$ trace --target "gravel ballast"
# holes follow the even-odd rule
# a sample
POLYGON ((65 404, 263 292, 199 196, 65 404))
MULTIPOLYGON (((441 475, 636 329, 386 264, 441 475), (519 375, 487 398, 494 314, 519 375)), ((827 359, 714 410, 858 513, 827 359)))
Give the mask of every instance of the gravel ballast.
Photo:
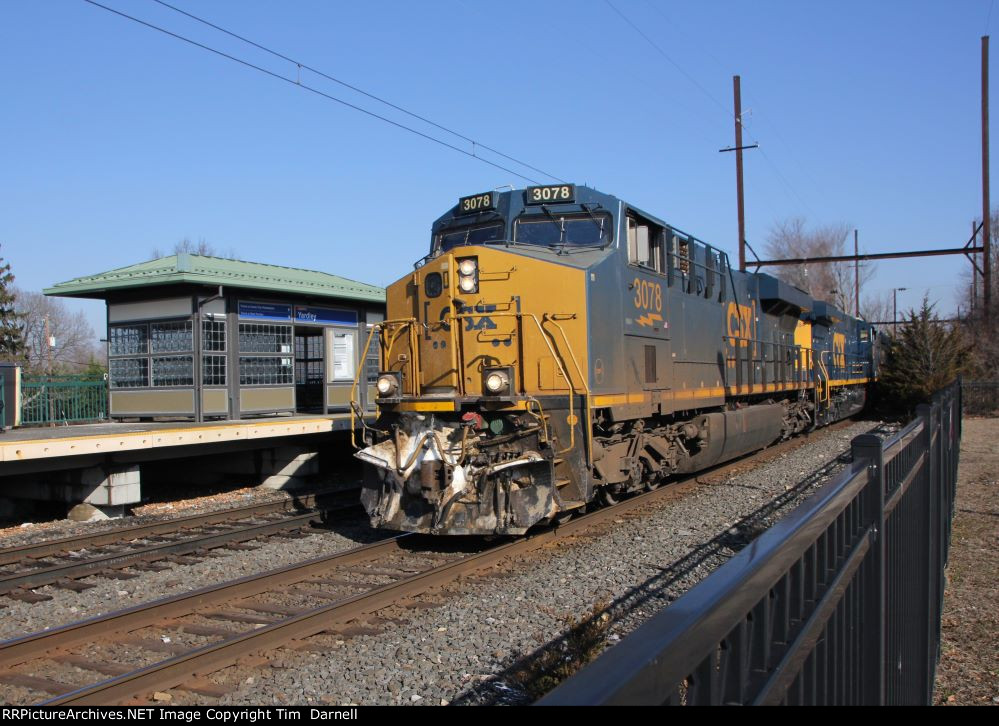
MULTIPOLYGON (((700 487, 689 495, 636 516, 624 516, 595 534, 559 542, 518 561, 507 563, 495 577, 470 578, 425 598, 438 607, 391 608, 378 614, 405 623, 382 625, 382 633, 350 637, 323 635, 309 640, 319 652, 282 651, 267 668, 225 670, 214 678, 237 690, 216 702, 223 704, 460 704, 525 703, 532 700, 517 679, 539 652, 599 606, 610 605, 607 638, 612 645, 725 561, 754 536, 753 528, 765 528, 846 465, 851 438, 870 430, 876 422, 864 421, 837 430, 816 432, 802 447, 760 465, 750 462, 719 482, 700 487), (790 498, 787 492, 819 470, 807 487, 790 498), (747 527, 737 526, 741 519, 762 508, 762 513, 747 527), (787 500, 778 512, 770 512, 766 505, 777 497, 787 500)), ((175 703, 204 703, 206 698, 178 692, 175 703)))
POLYGON ((52 600, 30 604, 9 598, 3 598, 3 617, 0 621, 0 638, 5 639, 81 620, 168 596, 262 572, 308 559, 347 550, 385 537, 388 533, 372 530, 363 516, 354 514, 333 519, 327 528, 317 529, 313 535, 300 539, 272 538, 268 540, 253 540, 258 549, 233 551, 222 548, 216 550, 199 563, 186 565, 165 563, 169 568, 159 572, 146 572, 124 568, 124 572, 138 575, 131 579, 111 579, 99 576, 85 577, 81 581, 95 586, 79 593, 54 586, 37 587, 34 592, 51 596, 52 600))
MULTIPOLYGON (((625 515, 583 536, 558 541, 479 577, 468 578, 421 598, 419 603, 381 610, 366 635, 328 633, 308 639, 309 648, 268 654, 269 665, 230 667, 210 677, 233 691, 219 700, 176 689, 169 694, 171 704, 437 704, 526 703, 533 699, 524 688, 532 660, 596 607, 607 609, 605 638, 612 645, 717 567, 846 464, 850 440, 876 425, 868 421, 815 433, 790 453, 766 453, 722 475, 703 477, 706 483, 680 498, 625 515)), ((353 520, 304 539, 264 542, 257 550, 226 552, 225 556, 121 581, 92 578, 98 586, 79 594, 51 587, 38 589, 55 599, 33 605, 7 600, 0 636, 9 638, 320 555, 344 550, 385 535, 369 530, 364 520, 353 520)))

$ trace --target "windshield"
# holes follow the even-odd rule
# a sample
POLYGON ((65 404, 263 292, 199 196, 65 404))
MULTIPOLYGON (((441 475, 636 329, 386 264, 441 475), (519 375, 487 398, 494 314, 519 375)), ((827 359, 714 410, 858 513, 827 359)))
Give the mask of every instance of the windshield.
POLYGON ((528 244, 552 246, 564 245, 569 246, 603 246, 610 242, 611 234, 610 218, 606 215, 585 216, 552 214, 551 216, 531 218, 517 221, 515 232, 515 241, 528 244))
POLYGON ((488 226, 468 227, 443 233, 438 237, 437 251, 446 251, 456 246, 481 244, 496 240, 503 239, 503 224, 493 224, 488 226))

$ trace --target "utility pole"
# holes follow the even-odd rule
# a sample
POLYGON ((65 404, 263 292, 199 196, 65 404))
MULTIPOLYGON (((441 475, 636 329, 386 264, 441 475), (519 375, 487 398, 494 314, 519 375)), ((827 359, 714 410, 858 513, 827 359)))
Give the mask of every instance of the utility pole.
POLYGON ((51 376, 52 372, 52 359, 51 354, 52 350, 49 328, 49 315, 46 313, 44 323, 44 342, 46 354, 46 374, 51 376))
POLYGON ((739 267, 740 271, 745 271, 746 267, 745 250, 746 243, 745 234, 743 172, 742 150, 747 149, 758 148, 759 144, 754 144, 743 146, 742 139, 741 77, 737 75, 733 77, 734 99, 735 138, 735 146, 718 150, 722 152, 736 151, 737 212, 738 216, 738 233, 739 267))
POLYGON ((906 291, 907 288, 902 287, 900 288, 893 288, 893 337, 897 339, 897 291, 906 291))
POLYGON ((858 230, 854 229, 854 255, 858 258, 854 260, 855 271, 855 317, 859 319, 859 268, 858 235, 858 230))
POLYGON ((737 188, 738 239, 739 249, 739 270, 744 272, 746 268, 745 249, 744 191, 743 186, 742 128, 741 89, 741 78, 736 74, 733 78, 735 118, 735 141, 737 188))
MULTIPOLYGON (((973 319, 976 308, 977 302, 978 271, 977 262, 977 253, 972 253, 973 284, 971 294, 971 304, 970 306, 971 316, 973 319)), ((972 223, 972 240, 977 236, 977 226, 973 220, 972 223)))
POLYGON ((991 313, 991 244, 989 182, 989 142, 988 121, 989 111, 988 88, 988 54, 989 36, 982 36, 982 93, 982 165, 983 225, 982 229, 983 239, 983 260, 984 306, 985 320, 989 320, 991 313))

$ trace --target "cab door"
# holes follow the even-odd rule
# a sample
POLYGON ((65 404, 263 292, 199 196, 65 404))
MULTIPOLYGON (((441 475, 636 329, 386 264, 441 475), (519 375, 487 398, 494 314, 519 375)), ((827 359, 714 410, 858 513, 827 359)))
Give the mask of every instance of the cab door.
POLYGON ((420 354, 419 380, 423 393, 453 394, 458 384, 452 326, 461 322, 449 321, 450 317, 462 311, 456 309, 456 305, 462 305, 460 297, 455 295, 453 290, 454 256, 447 254, 436 258, 420 269, 416 277, 419 288, 416 292, 418 303, 417 317, 420 324, 417 331, 420 354))
POLYGON ((636 387, 649 392, 654 404, 658 402, 658 392, 671 389, 673 371, 669 320, 667 279, 665 275, 665 231, 663 227, 634 214, 629 214, 627 219, 628 233, 628 267, 626 271, 625 332, 625 345, 631 371, 631 378, 636 387))

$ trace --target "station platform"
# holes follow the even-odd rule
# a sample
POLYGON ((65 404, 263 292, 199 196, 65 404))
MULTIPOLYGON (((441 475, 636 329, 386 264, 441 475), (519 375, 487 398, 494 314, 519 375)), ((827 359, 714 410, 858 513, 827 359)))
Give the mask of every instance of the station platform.
POLYGON ((148 475, 155 480, 166 473, 190 483, 203 482, 208 485, 235 476, 249 483, 272 488, 288 488, 301 485, 305 478, 318 473, 321 451, 349 457, 352 451, 348 437, 352 420, 349 413, 301 414, 199 423, 182 421, 89 424, 46 428, 21 428, 0 433, 0 510, 12 500, 60 501, 72 504, 82 502, 119 517, 125 506, 142 501, 142 482, 148 475))
POLYGON ((302 415, 198 423, 190 422, 108 423, 38 428, 13 429, 0 434, 0 468, 3 463, 89 455, 107 455, 119 452, 162 449, 265 439, 345 431, 350 429, 350 413, 320 415, 302 415))

